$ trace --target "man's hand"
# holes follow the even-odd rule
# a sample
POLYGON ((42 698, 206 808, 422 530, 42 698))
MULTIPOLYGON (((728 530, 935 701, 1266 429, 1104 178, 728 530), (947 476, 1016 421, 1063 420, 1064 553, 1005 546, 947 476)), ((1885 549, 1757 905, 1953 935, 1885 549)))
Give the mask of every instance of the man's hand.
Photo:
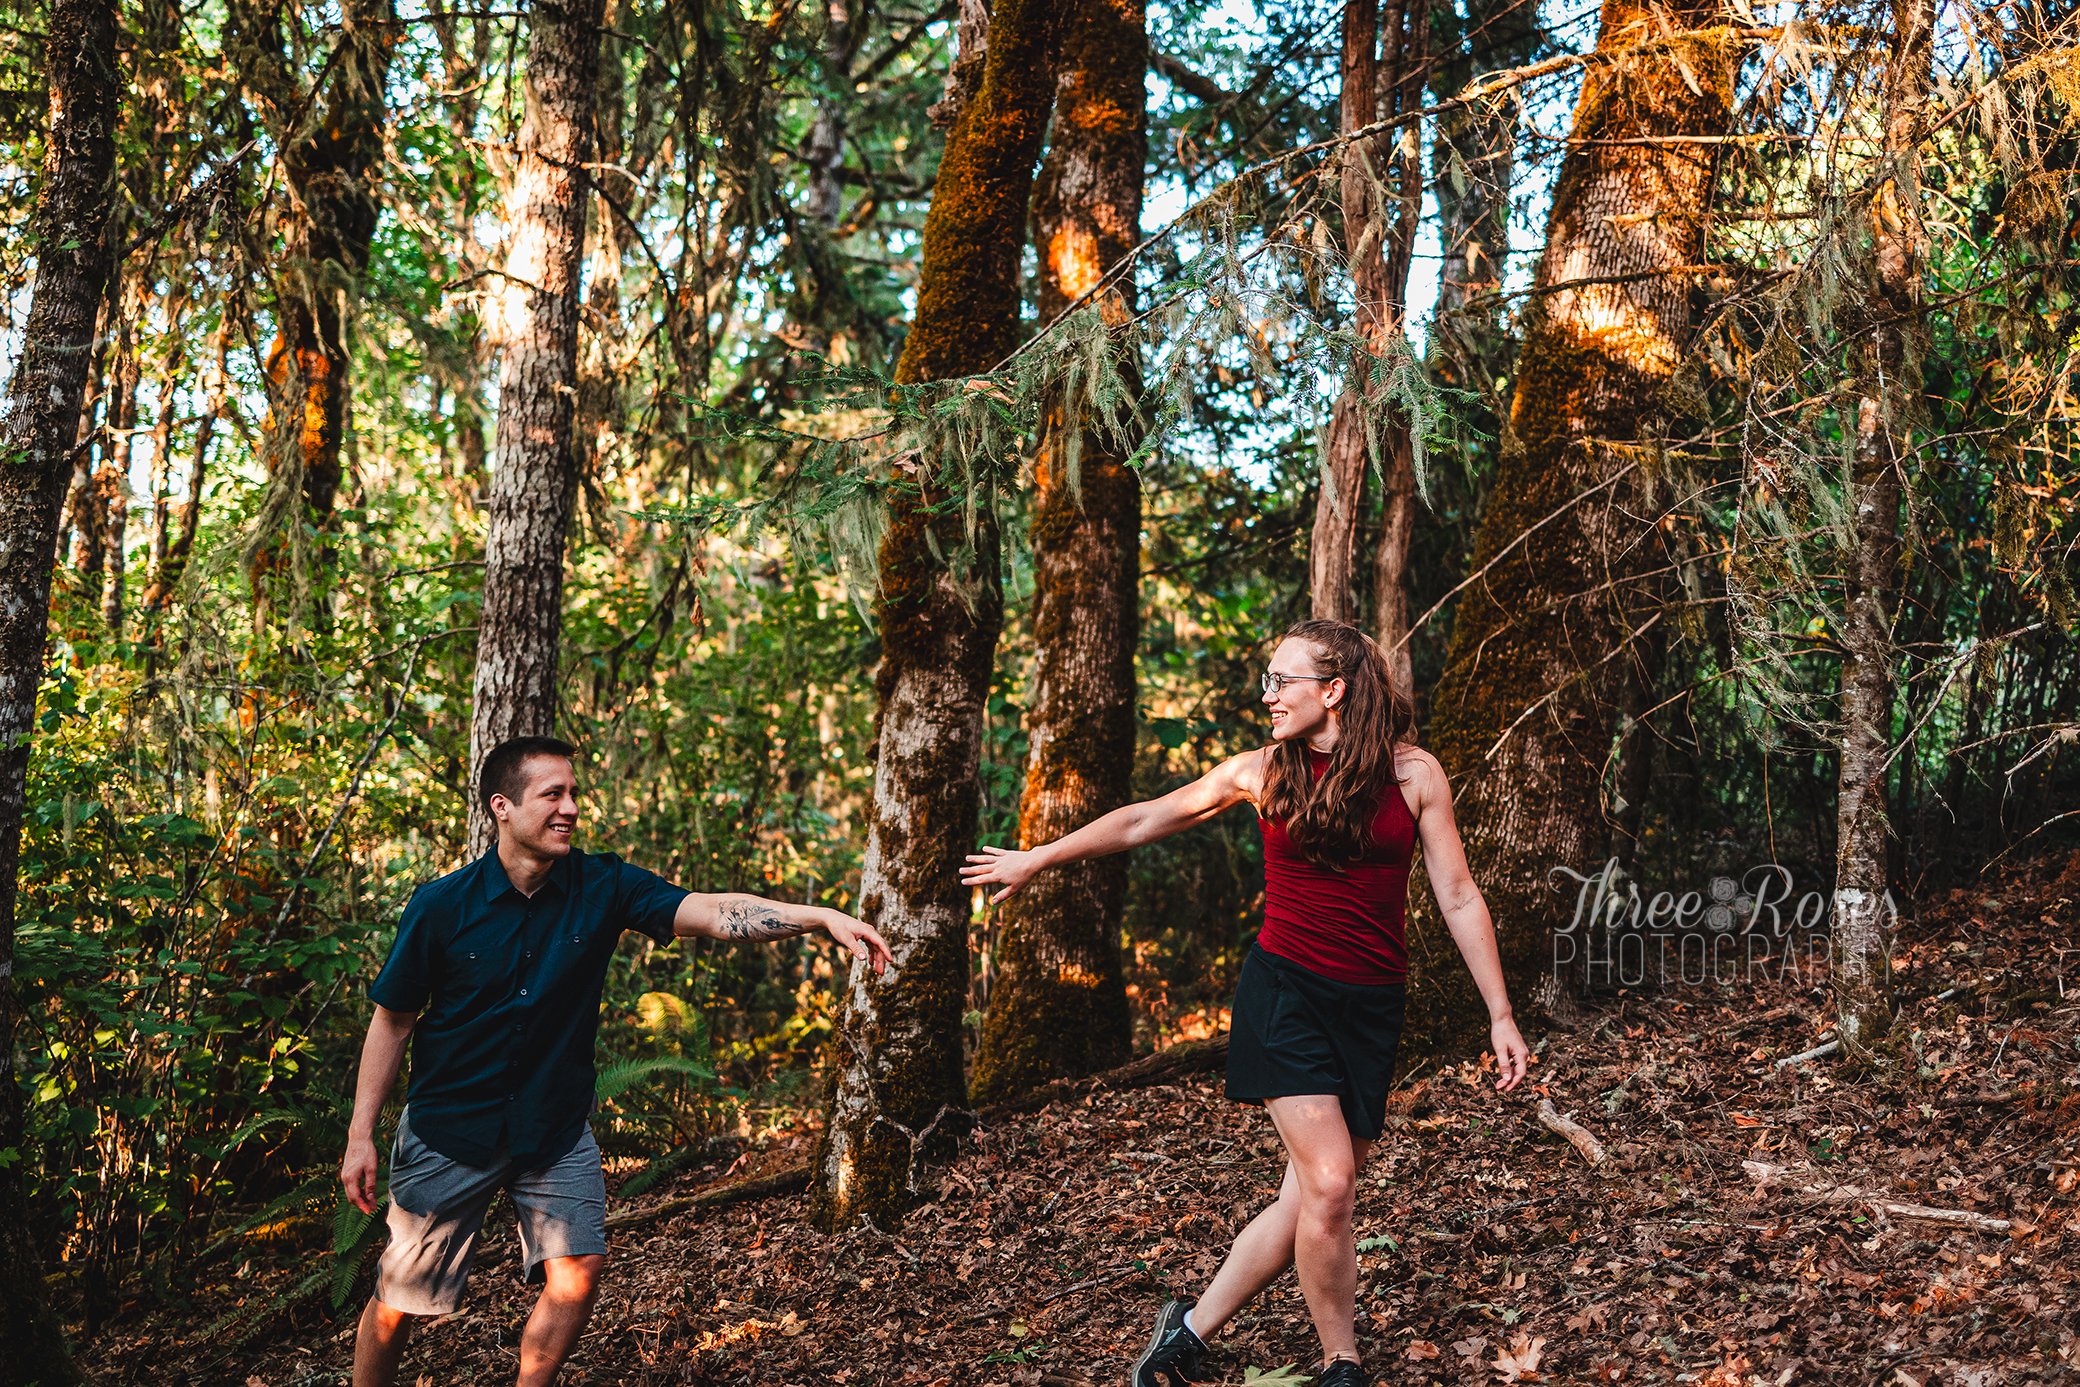
POLYGON ((1004 888, 990 898, 992 904, 1000 903, 1023 887, 1039 869, 1035 852, 997 847, 985 847, 981 852, 968 855, 967 864, 961 870, 963 885, 971 886, 1000 885, 1004 888))
POLYGON ((375 1213, 379 1162, 376 1145, 370 1136, 350 1136, 340 1170, 340 1179, 347 1198, 363 1213, 375 1213))
POLYGON ((1517 1086, 1525 1076, 1529 1060, 1529 1050, 1512 1016, 1505 1016, 1493 1022, 1491 1028, 1491 1042, 1497 1061, 1497 1089, 1507 1091, 1517 1086))
POLYGON ((836 910, 829 910, 824 926, 829 935, 857 958, 870 961, 876 975, 884 974, 893 957, 878 932, 864 922, 836 910))

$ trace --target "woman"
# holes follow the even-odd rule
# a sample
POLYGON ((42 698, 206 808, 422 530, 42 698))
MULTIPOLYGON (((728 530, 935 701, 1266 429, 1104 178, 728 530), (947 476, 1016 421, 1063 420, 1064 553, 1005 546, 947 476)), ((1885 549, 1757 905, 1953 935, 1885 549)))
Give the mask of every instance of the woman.
POLYGON ((1290 629, 1262 679, 1272 745, 1231 758, 1195 782, 1156 800, 1124 806, 1051 843, 1024 852, 992 847, 970 856, 962 878, 971 885, 997 885, 992 901, 1005 900, 1041 870, 1154 842, 1248 801, 1260 812, 1266 883, 1265 924, 1245 961, 1233 1006, 1226 1088, 1230 1099, 1265 1106, 1289 1156, 1279 1197, 1245 1228, 1202 1297, 1168 1302, 1133 1376, 1134 1387, 1198 1382, 1202 1354, 1238 1312, 1289 1265, 1294 1265, 1325 1356, 1319 1387, 1363 1387, 1354 1329, 1356 1274, 1353 1211, 1357 1174, 1380 1133, 1402 1019, 1408 956, 1403 926, 1410 864, 1417 839, 1444 919, 1488 1007, 1500 1090, 1518 1086, 1529 1058, 1509 1005, 1488 910, 1468 871, 1445 776, 1434 756, 1403 742, 1412 722, 1412 702, 1394 685, 1380 648, 1354 626, 1311 620, 1290 629))

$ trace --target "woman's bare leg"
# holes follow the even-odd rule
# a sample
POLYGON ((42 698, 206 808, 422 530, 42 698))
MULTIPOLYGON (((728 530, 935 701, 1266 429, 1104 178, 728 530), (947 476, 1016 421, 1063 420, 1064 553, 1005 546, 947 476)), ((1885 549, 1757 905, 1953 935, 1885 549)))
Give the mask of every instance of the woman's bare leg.
POLYGON ((1293 1255, 1302 1290, 1321 1341, 1325 1361, 1341 1358, 1358 1359, 1353 1321, 1357 1273, 1353 1224, 1358 1155, 1336 1098, 1316 1095, 1271 1099, 1265 1104, 1289 1151, 1300 1194, 1293 1255))
MULTIPOLYGON (((1192 1310, 1193 1326, 1203 1341, 1211 1342, 1240 1310, 1294 1262, 1296 1238, 1307 1199, 1299 1170, 1300 1157, 1275 1112, 1273 1118, 1287 1144, 1289 1158, 1278 1198, 1257 1215, 1238 1237, 1212 1282, 1192 1310)), ((1338 1101, 1330 1096, 1273 1100, 1266 1104, 1316 1103, 1327 1104, 1342 1144, 1354 1191, 1355 1174, 1363 1165, 1372 1143, 1349 1135, 1338 1101)), ((1355 1253, 1353 1244, 1349 1282, 1351 1289, 1344 1299, 1344 1339, 1350 1339, 1355 1291, 1355 1253)), ((1345 1214, 1345 1234, 1349 1243, 1349 1214, 1345 1214)), ((1355 1348, 1347 1346, 1343 1356, 1355 1356, 1355 1348)), ((1325 1350, 1332 1352, 1324 1335, 1325 1350)), ((1303 1293, 1308 1280, 1303 1273, 1303 1293)), ((1313 1137, 1314 1127, 1305 1129, 1313 1137)))

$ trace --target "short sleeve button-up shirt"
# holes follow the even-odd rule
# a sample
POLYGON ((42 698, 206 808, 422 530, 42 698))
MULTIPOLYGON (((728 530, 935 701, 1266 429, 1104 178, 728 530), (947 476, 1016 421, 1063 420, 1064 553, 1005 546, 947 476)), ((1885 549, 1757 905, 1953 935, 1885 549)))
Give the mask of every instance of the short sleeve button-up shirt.
POLYGON ((663 944, 673 938, 673 918, 687 891, 611 855, 572 851, 557 863, 531 898, 514 889, 494 849, 474 862, 417 890, 406 907, 396 939, 370 993, 373 1002, 393 1010, 420 1014, 413 1030, 408 1102, 413 1129, 431 1148, 464 1164, 486 1169, 510 1158, 525 1169, 553 1163, 579 1141, 594 1104, 594 1053, 602 992, 611 954, 623 929, 634 929, 663 944))

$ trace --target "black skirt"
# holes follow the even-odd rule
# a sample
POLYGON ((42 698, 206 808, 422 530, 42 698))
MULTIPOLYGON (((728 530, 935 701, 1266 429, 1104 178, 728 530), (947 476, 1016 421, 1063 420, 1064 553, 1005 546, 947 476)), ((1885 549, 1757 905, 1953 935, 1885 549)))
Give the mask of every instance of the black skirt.
POLYGON ((1405 984, 1358 985, 1336 981, 1253 945, 1245 959, 1233 1005, 1225 1090, 1231 1100, 1258 1105, 1269 1098, 1304 1095, 1336 1096, 1351 1134, 1369 1140, 1379 1138, 1405 1011, 1405 984))

